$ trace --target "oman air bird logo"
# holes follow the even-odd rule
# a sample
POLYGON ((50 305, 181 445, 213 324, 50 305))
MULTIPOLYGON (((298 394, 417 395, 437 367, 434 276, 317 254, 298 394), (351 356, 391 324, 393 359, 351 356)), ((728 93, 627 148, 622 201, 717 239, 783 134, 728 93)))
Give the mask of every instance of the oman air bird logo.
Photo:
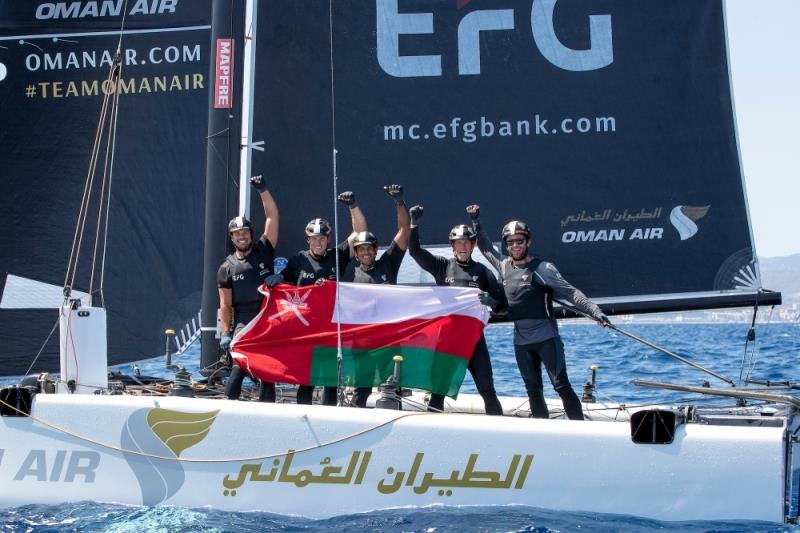
POLYGON ((694 236, 698 231, 698 227, 696 221, 707 215, 711 205, 701 206, 687 206, 679 205, 672 209, 670 216, 670 221, 679 233, 681 240, 686 240, 694 236))
POLYGON ((300 311, 302 309, 310 309, 306 301, 311 293, 310 291, 306 291, 304 295, 295 294, 284 291, 280 291, 284 296, 285 299, 276 301, 277 305, 281 310, 269 317, 269 321, 287 314, 294 314, 305 326, 309 326, 309 323, 300 311))
POLYGON ((179 458, 183 451, 201 442, 207 435, 219 411, 189 413, 159 408, 136 410, 128 419, 122 429, 121 442, 125 459, 139 482, 142 495, 142 504, 149 506, 161 504, 175 494, 183 485, 185 478, 184 468, 179 458))

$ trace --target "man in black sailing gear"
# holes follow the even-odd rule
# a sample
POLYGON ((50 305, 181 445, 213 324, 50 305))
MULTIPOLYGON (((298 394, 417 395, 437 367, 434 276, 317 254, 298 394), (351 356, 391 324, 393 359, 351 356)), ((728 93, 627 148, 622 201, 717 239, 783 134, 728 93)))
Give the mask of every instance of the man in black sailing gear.
MULTIPOLYGON (((306 226, 305 233, 309 248, 298 253, 290 259, 283 273, 285 281, 300 286, 307 286, 313 284, 321 284, 328 280, 336 280, 338 271, 341 277, 345 267, 354 255, 352 244, 357 233, 368 230, 366 220, 352 192, 346 191, 338 195, 338 201, 349 207, 351 217, 352 233, 335 248, 329 248, 331 227, 325 219, 319 218, 312 219, 306 226)), ((297 391, 297 404, 312 404, 314 385, 301 385, 297 391)), ((323 388, 322 405, 335 405, 337 401, 337 387, 327 387, 323 388)))
POLYGON ((557 322, 553 313, 553 298, 557 299, 591 316, 602 325, 610 324, 608 317, 579 290, 566 281, 552 263, 536 258, 530 253, 531 235, 527 224, 521 221, 511 221, 502 227, 501 237, 510 257, 503 259, 493 246, 489 237, 481 227, 479 220, 480 208, 477 204, 466 207, 478 237, 478 247, 485 257, 500 273, 509 317, 514 323, 514 346, 516 360, 528 394, 532 416, 536 418, 549 418, 549 411, 544 398, 541 365, 544 364, 552 385, 561 398, 567 417, 572 420, 584 420, 581 404, 569 381, 566 365, 563 343, 559 335, 557 322))
MULTIPOLYGON (((277 206, 267 188, 261 175, 250 178, 251 184, 259 192, 265 215, 265 225, 263 233, 258 240, 254 242, 253 224, 245 217, 236 217, 229 222, 228 231, 235 251, 228 256, 219 269, 217 276, 220 305, 220 320, 221 326, 220 347, 227 352, 232 338, 232 328, 234 335, 256 316, 260 308, 263 297, 258 288, 264 283, 271 287, 281 281, 281 276, 275 274, 273 269, 274 249, 277 243, 279 215, 277 206)), ((225 393, 229 399, 238 399, 241 393, 242 384, 247 373, 235 360, 226 384, 225 393)), ((259 401, 275 402, 275 383, 261 382, 259 401)))
MULTIPOLYGON (((493 306, 498 305, 502 300, 502 289, 494 275, 487 267, 472 260, 471 256, 475 245, 475 234, 469 226, 463 224, 453 227, 449 234, 449 241, 453 250, 454 257, 448 258, 434 255, 420 246, 418 223, 424 212, 424 208, 418 205, 410 208, 411 228, 409 244, 409 253, 419 266, 431 274, 438 286, 476 287, 481 290, 480 298, 483 304, 493 306)), ((484 401, 486 413, 490 415, 502 415, 503 411, 494 387, 492 366, 485 338, 481 335, 469 363, 468 367, 479 393, 484 401)), ((444 411, 444 394, 431 394, 427 410, 439 412, 444 411)))
MULTIPOLYGON (((356 260, 349 262, 341 281, 361 283, 384 284, 396 284, 399 270, 408 244, 410 229, 410 217, 403 199, 403 191, 401 185, 391 185, 383 188, 395 201, 398 232, 385 252, 377 260, 378 239, 370 232, 360 232, 356 234, 353 244, 356 260)), ((366 407, 367 400, 372 391, 372 387, 357 387, 353 396, 353 404, 357 407, 366 407)))

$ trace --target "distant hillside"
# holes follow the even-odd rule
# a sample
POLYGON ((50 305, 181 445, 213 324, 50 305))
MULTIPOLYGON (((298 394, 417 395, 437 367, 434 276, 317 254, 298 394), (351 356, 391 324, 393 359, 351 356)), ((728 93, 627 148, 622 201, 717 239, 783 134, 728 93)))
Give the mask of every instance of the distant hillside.
POLYGON ((793 303, 800 303, 800 254, 783 257, 765 258, 759 258, 760 268, 763 286, 768 289, 780 291, 782 293, 784 305, 789 305, 793 303))

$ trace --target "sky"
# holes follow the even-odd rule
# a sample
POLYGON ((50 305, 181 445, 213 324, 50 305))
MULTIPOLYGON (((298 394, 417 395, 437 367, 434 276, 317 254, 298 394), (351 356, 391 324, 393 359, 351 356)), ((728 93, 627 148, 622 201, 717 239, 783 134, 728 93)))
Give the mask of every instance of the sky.
POLYGON ((759 257, 778 257, 800 253, 800 0, 726 0, 726 9, 731 71, 740 147, 756 250, 759 257))

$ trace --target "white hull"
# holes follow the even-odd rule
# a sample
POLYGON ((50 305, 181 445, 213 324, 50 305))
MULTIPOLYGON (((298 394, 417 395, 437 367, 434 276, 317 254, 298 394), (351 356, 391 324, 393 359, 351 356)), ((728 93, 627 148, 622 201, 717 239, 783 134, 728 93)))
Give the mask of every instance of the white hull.
POLYGON ((689 424, 679 425, 672 444, 634 444, 628 422, 548 420, 473 415, 252 403, 167 397, 50 395, 36 395, 31 417, 0 417, 0 504, 7 507, 35 503, 51 504, 84 500, 149 505, 204 506, 233 511, 260 511, 317 518, 395 507, 441 505, 526 505, 540 508, 626 514, 664 520, 741 519, 784 522, 787 462, 786 428, 689 424))

